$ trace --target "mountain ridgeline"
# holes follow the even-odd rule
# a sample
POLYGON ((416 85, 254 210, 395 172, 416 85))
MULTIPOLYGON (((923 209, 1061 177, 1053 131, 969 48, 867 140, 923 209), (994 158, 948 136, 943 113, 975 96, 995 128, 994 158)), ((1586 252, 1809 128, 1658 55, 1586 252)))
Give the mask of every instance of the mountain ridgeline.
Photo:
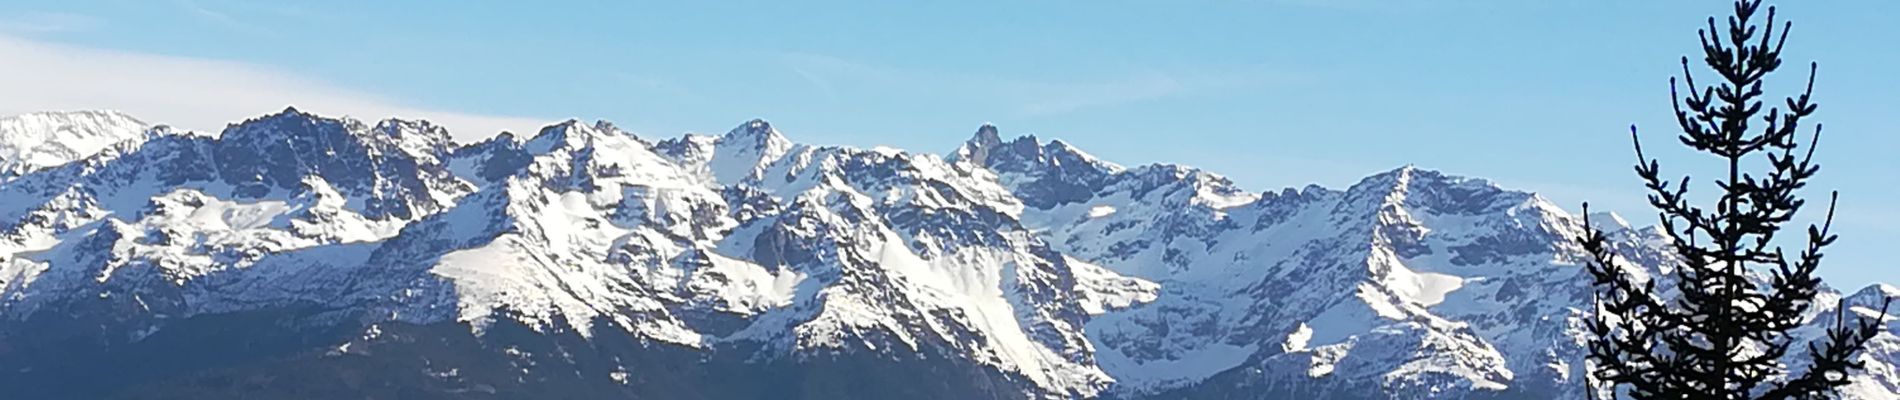
MULTIPOLYGON (((1410 166, 1375 174, 1349 187, 1250 192, 1211 172, 1170 164, 1126 167, 1093 157, 1067 142, 1025 136, 1007 140, 987 124, 963 145, 944 154, 799 144, 758 119, 721 134, 646 139, 601 123, 561 122, 524 136, 506 133, 471 145, 454 143, 444 128, 423 121, 330 119, 292 109, 234 124, 215 135, 183 132, 113 113, 40 113, 0 121, 0 393, 12 398, 561 398, 785 399, 1260 398, 1584 398, 1585 342, 1592 294, 1578 238, 1585 219, 1612 230, 1613 248, 1633 269, 1664 280, 1675 263, 1660 233, 1608 214, 1577 216, 1536 195, 1410 166)), ((1852 399, 1900 399, 1900 322, 1889 321, 1842 396, 1852 399)), ((1877 284, 1854 292, 1825 292, 1808 324, 1831 324, 1839 298, 1856 314, 1900 289, 1877 284)))

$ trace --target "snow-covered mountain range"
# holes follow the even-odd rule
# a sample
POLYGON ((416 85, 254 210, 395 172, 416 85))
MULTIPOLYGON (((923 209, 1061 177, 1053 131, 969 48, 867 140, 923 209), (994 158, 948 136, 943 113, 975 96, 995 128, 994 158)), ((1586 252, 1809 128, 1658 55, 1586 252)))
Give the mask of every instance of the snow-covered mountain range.
MULTIPOLYGON (((1582 398, 1584 327, 1591 298, 1576 238, 1585 218, 1612 229, 1625 258, 1652 272, 1672 266, 1660 234, 1610 215, 1576 216, 1537 195, 1409 166, 1376 174, 1348 187, 1250 192, 1213 173, 1180 165, 1119 166, 1063 142, 1027 136, 1006 140, 990 125, 947 154, 798 144, 758 119, 721 134, 647 139, 602 123, 560 122, 528 135, 504 134, 475 144, 453 144, 446 130, 425 121, 329 119, 291 109, 229 126, 218 134, 179 132, 112 112, 41 113, 0 120, 0 389, 43 396, 310 397, 379 393, 406 398, 633 397, 698 398, 1272 398, 1294 394, 1330 398, 1582 398)), ((1890 320, 1845 395, 1859 399, 1900 399, 1900 321, 1890 320)), ((1878 285, 1842 295, 1857 314, 1900 288, 1878 285)), ((1814 324, 1832 321, 1834 300, 1818 303, 1814 324)))

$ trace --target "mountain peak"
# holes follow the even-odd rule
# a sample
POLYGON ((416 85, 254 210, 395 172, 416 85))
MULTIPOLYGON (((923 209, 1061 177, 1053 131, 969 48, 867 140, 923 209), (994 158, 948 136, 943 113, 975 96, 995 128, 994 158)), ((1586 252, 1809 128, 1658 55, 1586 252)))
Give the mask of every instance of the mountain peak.
POLYGON ((1418 173, 1418 169, 1412 165, 1408 164, 1403 166, 1374 174, 1363 178, 1348 189, 1349 192, 1377 192, 1384 195, 1391 195, 1396 194, 1402 196, 1412 182, 1414 175, 1418 173))
POLYGON ((1060 139, 1051 140, 1046 143, 1034 134, 1027 134, 1005 141, 1000 136, 996 127, 986 123, 967 141, 948 157, 953 161, 966 161, 1002 172, 1028 172, 1045 169, 1064 170, 1080 170, 1089 175, 1113 174, 1124 170, 1121 166, 1103 161, 1060 139))
POLYGON ((994 125, 986 123, 979 127, 973 137, 967 141, 966 147, 977 153, 969 154, 972 162, 979 164, 985 164, 989 150, 997 148, 1003 143, 998 132, 998 128, 994 125))
POLYGON ((449 154, 452 143, 445 129, 421 120, 386 119, 372 126, 351 118, 332 118, 299 111, 294 108, 230 125, 213 141, 210 154, 220 179, 233 187, 233 193, 241 198, 259 198, 278 190, 299 191, 305 178, 312 175, 320 177, 341 191, 364 199, 362 213, 373 220, 391 216, 407 219, 419 212, 439 208, 438 194, 456 192, 453 182, 443 178, 444 171, 436 165, 449 154))
POLYGON ((976 131, 974 135, 949 156, 953 160, 964 160, 981 166, 990 166, 997 152, 1001 150, 1005 143, 1000 137, 998 128, 994 125, 989 123, 983 123, 976 131))
POLYGON ((755 118, 739 125, 720 137, 719 142, 725 145, 738 144, 759 149, 765 153, 772 154, 782 153, 791 147, 792 142, 786 138, 767 121, 755 118))
POLYGON ((577 119, 571 118, 560 122, 543 127, 534 135, 526 140, 524 146, 527 151, 534 154, 543 154, 565 146, 576 140, 586 140, 587 137, 597 135, 597 131, 592 126, 583 123, 577 119))
POLYGON ((1023 161, 1039 161, 1044 159, 1042 144, 1034 134, 1028 134, 1006 141, 1001 138, 997 126, 986 123, 979 127, 975 134, 951 155, 952 160, 966 160, 979 165, 992 167, 1008 163, 1017 163, 1023 161))
POLYGON ((606 132, 625 132, 612 122, 603 119, 601 120, 597 120, 594 125, 594 129, 606 132))
POLYGON ((358 125, 361 123, 347 118, 332 118, 302 111, 291 106, 277 112, 266 114, 247 119, 241 122, 229 124, 220 136, 231 134, 235 130, 240 130, 256 132, 272 130, 268 129, 259 130, 254 128, 269 126, 274 127, 284 127, 291 126, 285 124, 304 125, 325 125, 333 123, 342 126, 358 125))
POLYGON ((1082 151, 1077 147, 1060 139, 1051 139, 1049 142, 1043 145, 1045 153, 1060 153, 1064 152, 1071 153, 1082 153, 1082 151))
POLYGON ((2 120, 47 119, 73 120, 78 119, 100 119, 119 120, 140 121, 139 119, 119 110, 100 109, 82 110, 42 111, 31 112, 0 118, 2 120))
POLYGON ((345 122, 349 120, 347 117, 339 118, 332 118, 300 110, 293 106, 287 106, 283 109, 273 113, 268 113, 233 124, 228 125, 226 130, 232 126, 248 125, 273 121, 281 122, 286 121, 307 121, 311 123, 316 123, 319 121, 328 121, 345 122))
POLYGON ((1627 230, 1633 228, 1625 219, 1615 212, 1603 211, 1605 212, 1594 212, 1587 215, 1587 221, 1593 229, 1607 233, 1627 230))
POLYGON ((1001 146, 1003 142, 999 135, 996 126, 986 123, 979 127, 974 136, 966 143, 967 154, 963 155, 973 162, 981 165, 987 163, 989 152, 1001 146))
POLYGON ((1447 174, 1437 170, 1420 167, 1414 164, 1406 164, 1395 168, 1366 177, 1353 187, 1368 186, 1375 186, 1403 191, 1411 188, 1456 185, 1464 185, 1476 187, 1485 187, 1502 190, 1488 180, 1447 174))
POLYGON ((1487 180, 1446 174, 1439 171, 1423 168, 1409 164, 1365 178, 1348 189, 1348 193, 1354 193, 1362 198, 1377 197, 1378 201, 1410 208, 1418 207, 1435 212, 1466 215, 1499 211, 1522 205, 1547 203, 1531 193, 1504 189, 1487 180))
POLYGON ((1436 175, 1436 171, 1423 170, 1414 164, 1404 164, 1404 165, 1369 176, 1361 182, 1384 182, 1397 185, 1402 185, 1409 184, 1415 175, 1436 175))
POLYGON ((756 118, 743 123, 728 131, 724 136, 730 138, 765 137, 779 134, 768 121, 756 118))
POLYGON ((447 128, 432 123, 426 120, 412 120, 389 118, 378 122, 369 132, 373 134, 371 140, 391 143, 413 156, 421 158, 432 158, 449 153, 454 146, 453 140, 447 128))
POLYGON ((116 143, 139 138, 149 128, 148 124, 122 112, 106 110, 38 112, 0 118, 0 177, 8 176, 67 163, 88 157, 116 143))
POLYGON ((1878 304, 1882 299, 1889 298, 1900 300, 1900 286, 1886 283, 1875 283, 1863 288, 1849 296, 1854 302, 1866 304, 1878 304))
POLYGON ((604 138, 628 139, 645 146, 651 144, 631 133, 621 129, 611 121, 597 120, 591 124, 585 123, 575 117, 543 127, 533 135, 526 138, 524 145, 528 147, 530 152, 540 154, 562 146, 581 147, 589 146, 593 141, 604 138))
POLYGON ((148 124, 126 113, 114 110, 75 110, 71 111, 47 111, 33 112, 4 117, 0 117, 0 123, 16 126, 16 130, 26 128, 52 129, 84 127, 82 125, 94 126, 111 125, 144 127, 148 124))

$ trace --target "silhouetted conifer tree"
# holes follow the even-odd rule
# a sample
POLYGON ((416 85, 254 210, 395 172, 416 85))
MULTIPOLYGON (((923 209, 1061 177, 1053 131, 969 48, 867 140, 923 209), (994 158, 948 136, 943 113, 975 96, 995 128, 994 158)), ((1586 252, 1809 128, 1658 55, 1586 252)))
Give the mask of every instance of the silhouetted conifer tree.
MULTIPOLYGON (((1821 131, 1819 123, 1804 139, 1797 134, 1802 122, 1817 109, 1811 98, 1816 66, 1811 64, 1805 91, 1763 112, 1763 79, 1783 64, 1780 55, 1791 24, 1776 25, 1775 7, 1766 7, 1765 24, 1755 24, 1762 0, 1737 0, 1723 30, 1712 16, 1700 34, 1704 63, 1718 76, 1714 85, 1699 86, 1690 71, 1689 57, 1683 57, 1682 93, 1670 79, 1681 143, 1696 151, 1712 155, 1726 164, 1728 176, 1713 179, 1719 195, 1711 208, 1694 205, 1689 197, 1690 177, 1674 181, 1663 178, 1659 162, 1645 155, 1634 126, 1631 131, 1639 161, 1635 169, 1650 191, 1649 202, 1658 209, 1662 225, 1680 262, 1667 277, 1638 278, 1627 264, 1618 262, 1606 236, 1592 228, 1580 240, 1593 257, 1588 268, 1597 292, 1596 318, 1592 322, 1588 355, 1594 378, 1616 396, 1643 399, 1805 399, 1830 397, 1852 370, 1862 367, 1854 357, 1879 330, 1878 321, 1844 313, 1845 303, 1836 307, 1835 324, 1826 327, 1826 337, 1802 346, 1790 332, 1804 324, 1821 283, 1815 273, 1825 248, 1837 239, 1830 231, 1837 193, 1830 197, 1825 221, 1807 228, 1805 246, 1796 254, 1786 254, 1774 239, 1806 202, 1795 194, 1820 170, 1811 159, 1821 131), (1782 362, 1793 351, 1806 351, 1805 369, 1782 362), (1765 162, 1766 171, 1749 172, 1747 167, 1765 162)), ((1593 386, 1591 396, 1602 394, 1593 386)))

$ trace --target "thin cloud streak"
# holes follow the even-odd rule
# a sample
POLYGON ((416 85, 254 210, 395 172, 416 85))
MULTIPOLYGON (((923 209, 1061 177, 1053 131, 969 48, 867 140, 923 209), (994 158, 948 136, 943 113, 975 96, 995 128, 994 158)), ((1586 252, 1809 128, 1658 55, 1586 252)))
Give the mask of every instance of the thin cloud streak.
POLYGON ((551 119, 488 115, 416 107, 373 95, 308 80, 267 67, 227 61, 137 53, 69 46, 0 35, 0 75, 0 116, 50 110, 107 109, 123 111, 150 122, 209 133, 220 131, 225 125, 293 105, 305 111, 334 116, 350 116, 373 120, 391 117, 426 119, 449 129, 458 141, 480 140, 505 130, 521 133, 534 132, 551 119))
POLYGON ((822 95, 824 99, 830 102, 837 102, 840 98, 836 89, 829 79, 819 74, 798 66, 792 66, 791 70, 802 78, 816 89, 822 95))
POLYGON ((96 29, 104 23, 98 18, 87 15, 57 12, 28 12, 20 14, 7 16, 0 16, 0 33, 29 34, 63 33, 88 31, 96 29))
POLYGON ((235 26, 244 25, 226 13, 207 7, 195 0, 176 0, 175 4, 181 8, 199 17, 217 22, 235 26))
MULTIPOLYGON (((174 0, 173 3, 179 8, 196 18, 220 25, 232 30, 248 34, 273 36, 277 33, 263 25, 259 25, 251 21, 242 14, 236 15, 227 9, 233 4, 220 2, 212 6, 198 0, 174 0)), ((274 13, 284 16, 298 16, 288 11, 278 11, 274 13)))

